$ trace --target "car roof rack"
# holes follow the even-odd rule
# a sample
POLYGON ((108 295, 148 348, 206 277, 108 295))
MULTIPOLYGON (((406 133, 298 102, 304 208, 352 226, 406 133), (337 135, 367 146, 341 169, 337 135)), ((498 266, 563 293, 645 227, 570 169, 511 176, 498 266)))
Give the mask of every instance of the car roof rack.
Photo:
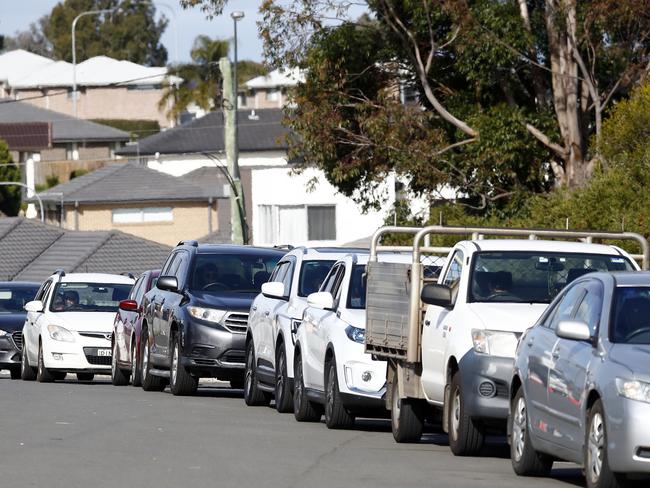
POLYGON ((185 245, 186 245, 194 247, 198 247, 198 241, 194 240, 183 240, 178 243, 178 246, 185 245))
POLYGON ((66 274, 64 269, 62 268, 57 268, 54 272, 53 274, 57 275, 61 277, 64 277, 66 274))
POLYGON ((131 272, 122 272, 121 275, 126 276, 130 278, 135 280, 136 279, 135 275, 131 272))
POLYGON ((276 249, 286 249, 290 251, 294 249, 294 246, 289 244, 280 244, 278 245, 274 245, 273 248, 276 249))

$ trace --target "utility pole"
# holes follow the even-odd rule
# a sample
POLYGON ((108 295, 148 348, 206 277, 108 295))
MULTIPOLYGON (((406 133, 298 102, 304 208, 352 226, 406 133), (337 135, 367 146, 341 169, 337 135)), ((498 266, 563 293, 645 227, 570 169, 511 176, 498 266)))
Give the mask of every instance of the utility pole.
POLYGON ((237 156, 236 111, 235 106, 236 94, 233 80, 230 60, 226 57, 222 57, 219 62, 223 83, 224 138, 228 170, 231 180, 231 192, 230 196, 231 208, 231 234, 233 244, 248 244, 246 228, 245 204, 237 156))

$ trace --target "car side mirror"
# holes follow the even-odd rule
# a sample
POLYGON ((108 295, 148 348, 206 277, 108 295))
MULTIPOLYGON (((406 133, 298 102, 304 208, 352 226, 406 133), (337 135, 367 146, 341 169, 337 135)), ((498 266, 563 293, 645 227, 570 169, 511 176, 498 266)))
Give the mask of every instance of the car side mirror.
POLYGON ((34 301, 27 302, 24 306, 24 310, 28 312, 42 312, 44 307, 43 302, 39 300, 32 300, 34 301))
POLYGON ((137 312, 139 307, 138 306, 137 302, 134 300, 130 300, 126 299, 128 300, 123 300, 119 302, 119 308, 124 311, 128 311, 137 312))
POLYGON ((178 293, 178 279, 174 276, 163 276, 158 278, 156 285, 157 288, 161 290, 174 292, 178 293))
POLYGON ((334 299, 331 293, 327 292, 317 292, 310 294, 307 298, 308 305, 312 307, 324 310, 333 310, 334 306, 334 299))
POLYGON ((421 291, 421 299, 425 304, 434 305, 446 308, 452 307, 452 291, 448 286, 440 284, 426 284, 421 291))
POLYGON ((591 340, 591 332, 588 325, 582 321, 574 320, 565 320, 558 323, 556 330, 557 337, 577 341, 587 341, 591 340))
POLYGON ((264 296, 269 298, 284 299, 288 298, 284 294, 284 284, 281 282, 268 282, 261 285, 261 291, 264 296))

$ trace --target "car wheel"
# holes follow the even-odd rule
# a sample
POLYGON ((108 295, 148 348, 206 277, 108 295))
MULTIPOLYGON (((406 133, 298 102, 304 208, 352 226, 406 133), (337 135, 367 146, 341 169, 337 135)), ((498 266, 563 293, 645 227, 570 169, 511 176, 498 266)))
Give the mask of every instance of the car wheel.
POLYGON ((17 367, 12 367, 10 370, 10 376, 12 380, 17 380, 21 378, 21 369, 20 367, 16 368, 17 367))
POLYGON ((246 365, 244 381, 244 399, 247 406, 257 406, 268 405, 270 402, 270 396, 258 388, 256 373, 256 365, 254 349, 254 344, 252 340, 247 343, 246 350, 246 365))
POLYGON ((41 383, 49 383, 55 381, 54 377, 52 373, 49 369, 44 366, 43 351, 42 343, 39 342, 38 362, 37 373, 37 381, 41 383))
POLYGON ((81 382, 92 382, 94 378, 94 374, 92 373, 87 373, 79 372, 81 373, 76 373, 77 380, 81 382))
POLYGON ((354 416, 350 415, 343 405, 341 399, 338 381, 335 358, 333 357, 330 362, 326 364, 327 375, 325 379, 326 391, 325 418, 326 426, 331 429, 346 429, 353 426, 355 420, 354 416))
POLYGON ((30 366, 29 361, 27 354, 26 345, 23 338, 23 347, 21 355, 21 379, 24 381, 34 381, 36 378, 36 369, 30 366))
POLYGON ((138 349, 136 345, 136 338, 134 337, 131 343, 131 382, 132 386, 137 387, 141 386, 142 382, 142 378, 141 363, 138 353, 138 349))
POLYGON ((192 395, 196 393, 198 386, 198 378, 189 373, 182 364, 181 345, 180 347, 179 333, 175 333, 172 339, 172 362, 170 370, 170 391, 175 396, 183 396, 192 395))
POLYGON ((512 466, 516 474, 522 476, 546 476, 550 473, 553 463, 553 459, 548 455, 535 451, 531 443, 529 427, 527 405, 523 390, 520 386, 511 405, 511 413, 510 417, 511 427, 511 439, 510 446, 512 466))
POLYGON ((278 350, 276 354, 275 393, 275 398, 276 410, 281 413, 289 413, 293 411, 293 395, 289 387, 289 383, 287 375, 287 370, 286 353, 284 344, 279 344, 278 350))
POLYGON ((449 400, 446 405, 447 410, 449 442, 450 449, 454 455, 461 456, 470 456, 477 455, 480 451, 484 443, 484 428, 482 424, 468 415, 465 410, 465 400, 460 381, 460 373, 456 372, 453 376, 450 389, 449 400))
POLYGON ((307 396, 304 384, 302 360, 299 354, 295 356, 294 375, 294 393, 293 397, 294 403, 294 415, 296 420, 300 422, 319 422, 323 413, 323 407, 317 403, 310 401, 307 396))
POLYGON ((588 412, 588 418, 585 442, 584 467, 587 484, 587 488, 623 488, 629 486, 630 484, 625 475, 612 472, 608 461, 607 444, 607 433, 604 410, 602 402, 599 398, 588 412))
POLYGON ((149 336, 145 332, 144 339, 142 359, 142 389, 145 391, 163 391, 165 388, 165 383, 163 378, 151 375, 150 371, 151 367, 150 357, 149 336))
POLYGON ((112 384, 116 386, 124 386, 128 385, 129 381, 129 374, 123 370, 119 368, 117 361, 117 355, 118 349, 116 341, 114 341, 113 344, 111 362, 111 376, 112 384))
POLYGON ((401 443, 412 443, 419 442, 422 436, 424 421, 424 410, 422 407, 422 403, 414 399, 400 398, 397 374, 393 379, 391 393, 391 425, 393 436, 396 442, 401 443))

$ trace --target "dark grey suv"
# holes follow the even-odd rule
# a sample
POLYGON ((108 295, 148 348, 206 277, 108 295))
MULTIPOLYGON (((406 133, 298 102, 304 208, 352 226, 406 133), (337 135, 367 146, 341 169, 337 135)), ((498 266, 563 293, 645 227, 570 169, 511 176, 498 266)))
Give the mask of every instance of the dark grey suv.
POLYGON ((200 245, 195 241, 185 241, 176 246, 163 266, 155 287, 146 294, 143 302, 144 316, 142 328, 142 387, 146 390, 163 390, 168 382, 173 395, 187 395, 196 392, 199 377, 215 377, 230 382, 233 388, 243 387, 245 360, 245 343, 248 316, 251 303, 285 251, 269 248, 228 245, 200 245))

